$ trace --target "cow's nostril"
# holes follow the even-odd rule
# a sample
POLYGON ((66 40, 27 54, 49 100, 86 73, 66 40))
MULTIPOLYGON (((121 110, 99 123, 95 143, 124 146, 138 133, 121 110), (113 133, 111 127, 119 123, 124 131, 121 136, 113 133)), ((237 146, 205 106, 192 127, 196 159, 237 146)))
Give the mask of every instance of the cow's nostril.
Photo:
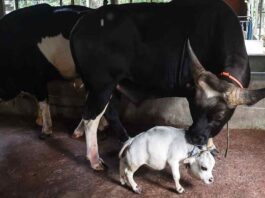
POLYGON ((210 177, 209 182, 212 183, 214 179, 212 177, 211 179, 210 177))

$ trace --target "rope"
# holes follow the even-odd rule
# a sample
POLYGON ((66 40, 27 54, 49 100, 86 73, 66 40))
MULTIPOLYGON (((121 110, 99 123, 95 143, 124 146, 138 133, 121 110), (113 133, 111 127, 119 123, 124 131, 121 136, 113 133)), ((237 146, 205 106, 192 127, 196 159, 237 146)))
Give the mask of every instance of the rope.
POLYGON ((225 158, 226 158, 228 154, 229 146, 230 132, 228 124, 228 121, 227 124, 227 130, 226 128, 227 132, 227 143, 226 147, 225 156, 224 154, 225 158))

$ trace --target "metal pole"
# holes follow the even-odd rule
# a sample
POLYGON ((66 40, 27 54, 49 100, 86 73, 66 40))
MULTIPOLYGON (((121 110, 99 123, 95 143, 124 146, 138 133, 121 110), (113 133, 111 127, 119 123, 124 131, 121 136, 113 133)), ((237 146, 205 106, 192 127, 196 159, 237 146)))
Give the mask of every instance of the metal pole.
POLYGON ((71 5, 75 5, 75 0, 71 0, 71 5))
POLYGON ((0 18, 4 16, 5 14, 5 7, 4 0, 0 0, 0 18))
POLYGON ((259 28, 260 26, 259 33, 259 41, 261 39, 261 35, 262 25, 262 15, 263 13, 262 12, 263 8, 262 10, 263 6, 263 0, 260 0, 259 10, 260 16, 260 23, 258 24, 260 24, 259 28))
POLYGON ((19 9, 19 4, 18 0, 15 0, 15 10, 19 9))

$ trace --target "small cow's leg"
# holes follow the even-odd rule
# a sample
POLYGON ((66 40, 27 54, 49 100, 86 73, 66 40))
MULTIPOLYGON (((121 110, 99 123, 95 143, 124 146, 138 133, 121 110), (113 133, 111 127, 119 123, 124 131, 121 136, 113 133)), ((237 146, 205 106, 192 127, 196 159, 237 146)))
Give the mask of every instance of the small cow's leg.
POLYGON ((125 168, 125 174, 128 182, 132 188, 134 192, 139 193, 137 194, 141 194, 142 190, 137 184, 134 180, 133 176, 135 171, 139 168, 137 167, 138 168, 134 167, 136 168, 125 168))
POLYGON ((178 193, 182 193, 184 192, 184 188, 181 186, 179 182, 180 178, 179 163, 173 162, 169 162, 169 164, 171 168, 173 176, 175 183, 176 189, 178 193))
POLYGON ((82 118, 81 120, 74 132, 73 135, 74 138, 78 138, 84 135, 85 131, 84 126, 84 121, 82 118))
POLYGON ((126 182, 125 169, 127 167, 125 163, 125 158, 121 158, 120 161, 119 169, 120 179, 121 185, 125 185, 127 181, 126 182))
MULTIPOLYGON (((42 135, 51 135, 52 133, 52 121, 51 117, 49 104, 48 104, 46 100, 45 100, 38 103, 39 104, 39 108, 38 117, 36 121, 39 124, 43 123, 42 124, 42 135), (40 118, 41 117, 43 118, 40 118)), ((40 138, 45 138, 41 136, 40 138)))

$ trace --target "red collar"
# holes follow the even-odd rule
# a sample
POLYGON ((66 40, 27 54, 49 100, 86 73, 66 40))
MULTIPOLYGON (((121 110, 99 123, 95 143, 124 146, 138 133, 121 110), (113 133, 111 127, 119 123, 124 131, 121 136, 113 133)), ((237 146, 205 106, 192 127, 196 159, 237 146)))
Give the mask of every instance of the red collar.
POLYGON ((227 77, 233 81, 241 88, 243 88, 243 86, 240 81, 229 73, 227 72, 223 72, 219 75, 222 76, 227 77))

